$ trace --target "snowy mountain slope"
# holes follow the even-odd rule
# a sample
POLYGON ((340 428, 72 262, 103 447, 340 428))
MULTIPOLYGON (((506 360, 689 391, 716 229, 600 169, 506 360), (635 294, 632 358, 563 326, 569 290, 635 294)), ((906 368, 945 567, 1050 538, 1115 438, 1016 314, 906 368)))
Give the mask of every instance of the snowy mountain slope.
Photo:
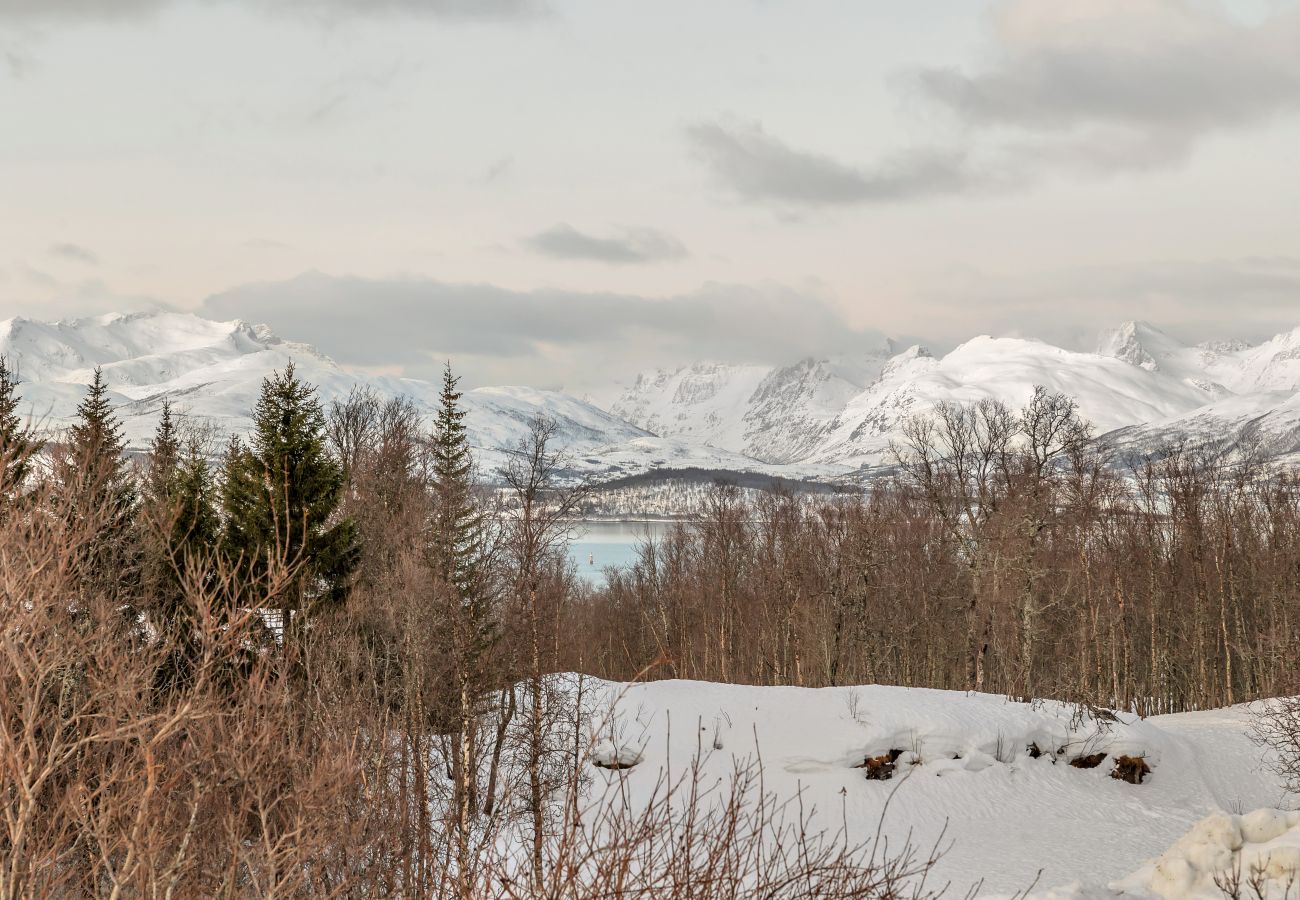
POLYGON ((773 367, 700 363, 673 371, 644 372, 612 407, 610 411, 656 434, 685 437, 775 464, 795 462, 809 457, 832 422, 849 401, 877 379, 895 349, 889 342, 881 342, 855 357, 822 360, 806 359, 787 366, 773 367))
POLYGON ((1216 342, 1187 347, 1145 323, 1131 323, 1104 337, 1098 351, 1127 360, 1153 373, 1167 374, 1208 391, 1215 399, 1193 409, 1137 422, 1112 434, 1112 442, 1119 448, 1142 450, 1164 443, 1187 441, 1195 445, 1224 446, 1240 438, 1258 445, 1265 454, 1275 457, 1293 457, 1300 453, 1300 328, 1284 333, 1253 347, 1241 342, 1216 342))
MULTIPOLYGON (((70 422, 96 365, 101 368, 130 447, 141 448, 150 442, 163 399, 170 399, 179 414, 204 422, 219 435, 246 433, 263 378, 292 362, 302 378, 316 386, 324 406, 355 389, 368 386, 382 397, 408 396, 422 413, 431 418, 441 386, 416 379, 376 376, 347 371, 312 346, 283 340, 266 328, 239 321, 219 322, 179 313, 109 314, 50 323, 18 318, 0 322, 0 352, 19 375, 23 411, 44 431, 55 434, 70 422)), ((661 467, 767 471, 776 469, 740 454, 678 438, 660 438, 591 404, 562 393, 526 387, 486 387, 465 391, 466 423, 482 473, 491 478, 526 434, 530 420, 541 412, 558 422, 557 446, 568 456, 573 473, 615 478, 661 467)), ((809 467, 809 471, 829 477, 842 467, 809 467)))
POLYGON ((611 412, 655 434, 688 438, 697 442, 743 452, 746 441, 743 417, 750 399, 772 372, 771 367, 698 363, 672 372, 663 371, 641 374, 633 385, 611 408, 611 412))
POLYGON ((794 366, 770 370, 702 364, 675 372, 643 375, 611 410, 650 431, 691 436, 768 462, 804 465, 871 467, 888 462, 902 422, 943 402, 972 402, 992 397, 1018 408, 1039 384, 1073 397, 1099 433, 1125 448, 1147 450, 1185 437, 1197 442, 1232 442, 1243 436, 1257 437, 1266 451, 1277 456, 1300 453, 1300 328, 1255 346, 1228 340, 1188 346, 1146 323, 1128 323, 1103 336, 1096 353, 1074 352, 1034 340, 981 336, 966 342, 940 358, 918 345, 890 356, 894 348, 869 348, 858 364, 847 369, 838 362, 807 360, 794 366), (710 386, 726 385, 709 391, 696 389, 703 372, 710 386))
MULTIPOLYGON (((807 689, 665 681, 633 685, 597 683, 597 760, 637 761, 631 768, 614 771, 593 767, 591 797, 600 798, 603 785, 615 785, 636 803, 647 803, 665 771, 685 772, 703 747, 702 782, 727 781, 736 761, 762 756, 766 789, 786 800, 801 792, 804 809, 817 808, 814 827, 835 829, 846 822, 851 839, 871 839, 884 813, 883 832, 894 849, 910 839, 925 852, 942 836, 946 850, 929 884, 950 882, 957 896, 982 878, 981 894, 1009 895, 1036 883, 1046 896, 1114 896, 1106 886, 1135 872, 1165 852, 1203 817, 1225 811, 1275 807, 1287 801, 1261 750, 1249 738, 1249 713, 1245 707, 1141 719, 1121 712, 1113 723, 1078 716, 1074 708, 1052 701, 1018 703, 999 696, 882 686, 807 689), (1137 785, 1110 777, 1119 755, 1140 756, 1151 770, 1137 785), (863 761, 900 750, 890 780, 868 780, 863 761), (1104 753, 1093 768, 1075 768, 1070 761, 1104 753), (1073 890, 1058 893, 1050 889, 1074 884, 1073 890)), ((1130 896, 1153 896, 1149 874, 1144 885, 1129 878, 1130 896)))
MULTIPOLYGON (((311 346, 281 340, 266 329, 238 321, 216 322, 181 314, 106 315, 51 324, 16 318, 0 324, 0 350, 20 376, 22 400, 36 423, 53 431, 69 422, 95 366, 101 366, 131 446, 144 446, 150 440, 162 400, 171 399, 179 411, 206 421, 222 433, 246 431, 262 378, 292 362, 302 377, 316 386, 325 404, 360 386, 369 386, 385 397, 408 395, 424 413, 432 413, 439 386, 418 380, 365 376, 347 372, 311 346)), ((560 442, 571 452, 606 451, 622 442, 652 438, 645 432, 593 406, 563 394, 520 387, 481 388, 466 393, 467 421, 472 443, 488 452, 514 446, 524 435, 531 417, 542 411, 560 422, 560 442)), ((500 459, 487 459, 486 468, 500 459)))
MULTIPOLYGON (((479 388, 465 393, 470 434, 486 473, 493 473, 539 411, 555 418, 574 472, 612 478, 666 467, 746 471, 796 478, 835 478, 890 462, 890 447, 908 417, 929 412, 940 402, 969 402, 990 396, 1019 407, 1039 384, 1070 395, 1108 441, 1121 449, 1145 451, 1180 439, 1215 446, 1249 438, 1270 455, 1300 459, 1300 328, 1254 346, 1227 341, 1187 346, 1147 324, 1129 323, 1104 336, 1096 353, 1074 352, 1033 340, 978 336, 939 358, 918 345, 899 352, 887 340, 866 346, 853 357, 803 361, 781 367, 704 364, 642 376, 609 411, 559 392, 522 387, 479 388)), ((263 378, 292 361, 327 403, 364 384, 385 397, 408 395, 425 414, 433 410, 438 386, 420 380, 349 372, 311 346, 283 340, 264 327, 238 321, 217 322, 175 312, 113 315, 50 323, 17 318, 0 323, 0 351, 20 375, 25 406, 40 425, 53 432, 69 422, 94 367, 101 365, 132 446, 144 446, 151 436, 161 402, 168 397, 179 411, 209 422, 217 432, 243 432, 263 378)))
POLYGON ((1099 433, 1196 409, 1214 398, 1211 393, 1177 378, 1145 369, 1111 357, 1068 351, 1039 341, 985 336, 970 340, 938 360, 915 347, 892 362, 879 381, 849 402, 811 459, 821 461, 829 459, 870 464, 887 457, 889 442, 897 438, 900 426, 908 416, 929 411, 942 402, 969 403, 992 397, 1016 408, 1027 402, 1036 384, 1071 396, 1078 402, 1081 414, 1095 425, 1099 433))
POLYGON ((1181 343, 1148 323, 1131 321, 1102 336, 1098 349, 1100 355, 1117 358, 1148 371, 1171 375, 1219 396, 1271 392, 1294 392, 1300 388, 1300 328, 1280 334, 1256 346, 1237 341, 1219 341, 1190 346, 1181 343))

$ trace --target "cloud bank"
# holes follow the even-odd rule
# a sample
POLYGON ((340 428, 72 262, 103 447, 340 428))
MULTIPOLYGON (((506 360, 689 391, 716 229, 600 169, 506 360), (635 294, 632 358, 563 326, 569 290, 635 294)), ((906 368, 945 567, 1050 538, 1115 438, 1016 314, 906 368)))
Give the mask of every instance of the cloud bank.
POLYGON ((219 319, 241 318, 269 324, 285 338, 310 342, 345 364, 396 369, 420 377, 435 376, 443 359, 454 358, 474 383, 528 383, 546 387, 598 388, 647 368, 685 364, 703 359, 737 362, 790 362, 805 356, 847 353, 877 345, 882 338, 876 331, 855 328, 827 301, 779 287, 706 285, 690 293, 664 297, 551 290, 515 291, 491 285, 455 284, 426 279, 371 279, 310 273, 288 281, 240 286, 208 298, 198 312, 219 319))
POLYGON ((995 8, 989 57, 982 66, 921 67, 899 79, 911 101, 951 124, 956 134, 945 143, 906 150, 871 163, 855 164, 791 147, 753 123, 700 122, 686 128, 692 155, 704 164, 715 182, 743 200, 785 208, 894 203, 983 189, 1016 189, 1059 174, 1109 174, 1170 166, 1186 161, 1205 138, 1218 133, 1253 128, 1300 109, 1300 8, 1281 8, 1258 23, 1240 21, 1222 7, 1186 0, 1012 0, 995 8))
POLYGON ((560 223, 527 239, 526 243, 539 253, 561 260, 585 260, 616 264, 650 263, 683 258, 688 255, 685 247, 673 236, 651 228, 627 228, 616 236, 600 237, 581 232, 566 223, 560 223))
MULTIPOLYGON (((529 18, 546 12, 549 7, 541 0, 203 0, 210 5, 226 5, 241 3, 257 11, 319 19, 330 19, 406 15, 461 20, 479 20, 529 18)), ((176 0, 0 0, 0 19, 24 23, 68 23, 80 21, 126 21, 146 18, 178 4, 176 0)))

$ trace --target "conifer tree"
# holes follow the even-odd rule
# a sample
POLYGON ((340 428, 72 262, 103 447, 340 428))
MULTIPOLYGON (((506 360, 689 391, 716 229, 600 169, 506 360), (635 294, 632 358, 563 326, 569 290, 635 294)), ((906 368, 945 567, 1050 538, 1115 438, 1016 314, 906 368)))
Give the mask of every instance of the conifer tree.
POLYGON ((34 439, 18 414, 20 398, 17 392, 18 380, 9 368, 6 358, 0 355, 0 503, 7 505, 20 496, 30 473, 33 458, 40 449, 40 442, 34 439))
POLYGON ((177 499, 178 516, 174 530, 176 546, 182 546, 190 549, 195 553, 204 553, 215 547, 220 533, 220 521, 214 501, 215 488, 210 468, 197 441, 191 441, 177 467, 175 492, 177 499))
POLYGON ((170 400, 164 399, 161 407, 159 420, 151 446, 145 486, 145 500, 170 501, 179 465, 181 446, 177 427, 172 413, 170 400))
POLYGON ((224 551, 242 573, 246 586, 271 586, 265 579, 279 579, 275 596, 264 598, 265 605, 279 610, 287 629, 296 628, 292 619, 343 601, 360 554, 354 521, 337 516, 344 480, 342 469, 326 450, 325 421, 314 388, 297 378, 292 364, 264 380, 254 415, 254 428, 249 448, 233 441, 226 455, 223 493, 224 551))
POLYGON ((438 415, 435 420, 431 446, 433 507, 429 546, 430 562, 434 577, 435 599, 448 621, 451 657, 457 697, 456 751, 452 762, 454 819, 453 824, 458 870, 463 880, 473 864, 469 840, 477 810, 479 745, 476 722, 487 683, 485 659, 497 632, 485 577, 484 518, 476 507, 473 494, 473 466, 457 384, 449 363, 445 369, 438 415))
POLYGON ((204 564, 210 556, 218 538, 219 524, 213 500, 214 488, 209 468, 197 440, 191 440, 185 449, 168 401, 164 401, 145 476, 142 518, 148 530, 148 560, 146 586, 160 628, 177 636, 192 625, 193 610, 187 609, 183 581, 187 566, 204 564))
POLYGON ((482 552, 483 517, 476 508, 473 495, 473 462, 464 421, 466 413, 459 405, 463 395, 457 390, 458 378, 454 377, 449 364, 445 368, 439 409, 434 425, 431 448, 432 475, 435 498, 431 536, 431 560, 436 576, 448 583, 464 601, 468 602, 476 592, 482 552))
POLYGON ((198 652, 197 636, 198 612, 193 596, 194 578, 207 579, 219 531, 219 522, 213 500, 214 485, 198 440, 192 439, 185 451, 169 402, 164 401, 145 473, 141 519, 143 527, 143 583, 145 603, 158 636, 169 648, 156 674, 156 687, 161 691, 187 683, 198 652))
POLYGON ((77 420, 69 430, 65 447, 55 460, 54 475, 56 505, 81 551, 80 579, 86 591, 114 601, 129 619, 132 606, 130 594, 138 568, 138 548, 134 530, 137 495, 130 467, 124 455, 125 445, 121 424, 112 409, 102 372, 98 367, 77 410, 77 420))

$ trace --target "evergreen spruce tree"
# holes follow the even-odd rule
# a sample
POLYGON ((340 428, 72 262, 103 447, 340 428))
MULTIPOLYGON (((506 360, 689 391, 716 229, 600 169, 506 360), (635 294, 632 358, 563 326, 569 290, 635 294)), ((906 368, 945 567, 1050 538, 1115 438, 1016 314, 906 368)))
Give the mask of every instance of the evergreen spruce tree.
POLYGON ((455 851, 460 872, 472 870, 471 832, 478 809, 478 714, 487 688, 486 655, 497 635, 485 572, 484 519, 476 507, 473 494, 473 467, 456 380, 448 363, 445 369, 439 409, 431 441, 433 505, 429 544, 430 563, 434 578, 434 599, 447 621, 452 666, 456 685, 456 748, 452 762, 455 851))
POLYGON ((145 476, 142 520, 146 529, 145 593, 159 632, 182 646, 189 646, 196 613, 186 589, 185 577, 191 567, 204 565, 210 559, 218 537, 219 523, 213 500, 214 489, 210 472, 197 441, 192 441, 184 452, 169 401, 164 401, 145 476))
POLYGON ((137 496, 131 469, 124 455, 125 444, 120 423, 112 409, 101 370, 97 367, 86 394, 77 409, 77 421, 69 430, 66 445, 56 459, 54 473, 56 509, 65 520, 80 550, 80 581, 87 592, 112 601, 131 620, 138 567, 138 546, 134 531, 137 496))
POLYGON ((430 544, 432 565, 436 576, 452 587, 465 603, 476 594, 482 552, 483 518, 475 506, 473 494, 473 463, 464 422, 466 413, 460 406, 462 395, 457 389, 458 379, 454 377, 449 364, 445 368, 439 410, 435 421, 431 450, 433 485, 435 496, 430 544))
POLYGON ((176 488, 178 516, 174 530, 175 540, 174 546, 183 547, 196 554, 206 554, 216 546, 220 531, 220 521, 214 500, 215 488, 210 468, 197 441, 191 441, 178 465, 176 488))
POLYGON ((254 429, 249 448, 234 440, 226 454, 223 492, 224 552, 242 574, 245 588, 269 587, 268 578, 285 578, 274 595, 258 602, 280 611, 287 633, 297 627, 294 619, 343 601, 360 556, 355 523, 337 515, 344 482, 342 469, 326 450, 325 421, 314 388, 297 379, 292 364, 264 381, 254 415, 254 429))
POLYGON ((159 420, 151 446, 144 488, 145 500, 166 504, 170 503, 179 466, 181 446, 177 427, 172 413, 170 400, 163 399, 159 420))
POLYGON ((33 457, 41 448, 40 442, 34 439, 18 414, 20 398, 17 392, 17 379, 10 370, 6 359, 0 355, 0 504, 7 506, 21 495, 31 470, 33 457))

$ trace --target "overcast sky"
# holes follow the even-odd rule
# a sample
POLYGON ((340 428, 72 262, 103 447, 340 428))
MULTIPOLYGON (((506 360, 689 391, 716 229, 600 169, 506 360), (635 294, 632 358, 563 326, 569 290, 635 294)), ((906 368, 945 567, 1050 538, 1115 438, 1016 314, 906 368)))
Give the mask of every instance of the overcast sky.
POLYGON ((1256 340, 1300 323, 1300 0, 657 0, 0 0, 0 315, 60 316, 162 306, 266 322, 287 337, 312 341, 348 365, 423 375, 449 355, 472 384, 518 382, 586 391, 644 368, 704 357, 771 363, 877 345, 883 335, 945 348, 979 333, 1031 335, 1090 349, 1099 328, 1142 317, 1189 341, 1229 335, 1256 340))

